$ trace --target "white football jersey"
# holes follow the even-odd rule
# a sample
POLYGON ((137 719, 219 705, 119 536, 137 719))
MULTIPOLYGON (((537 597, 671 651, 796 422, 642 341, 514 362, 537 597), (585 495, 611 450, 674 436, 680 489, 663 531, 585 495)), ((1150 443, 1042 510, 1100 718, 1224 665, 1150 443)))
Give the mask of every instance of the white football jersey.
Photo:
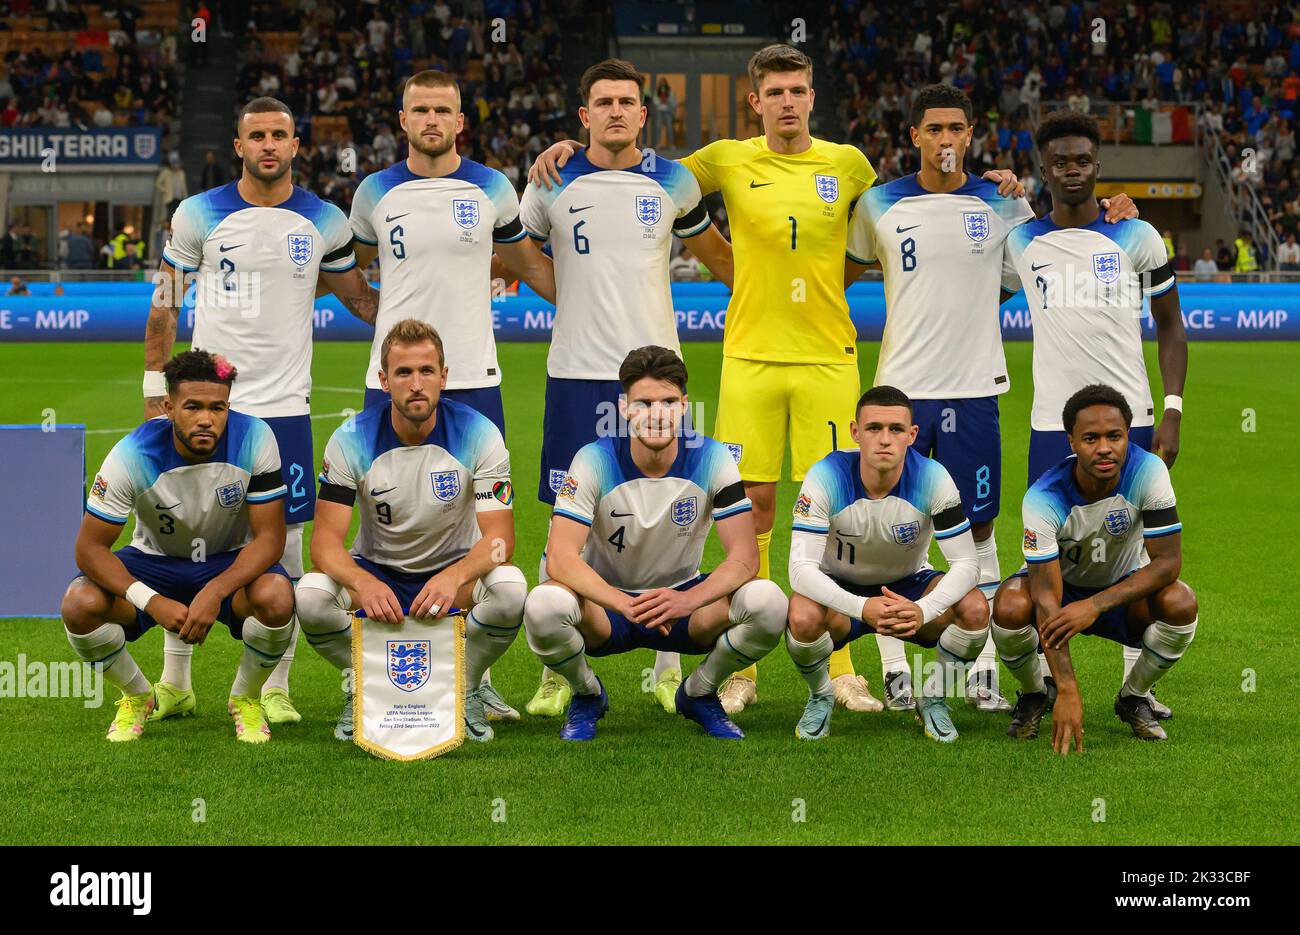
POLYGON ((172 218, 172 237, 163 250, 163 260, 180 271, 198 274, 192 347, 226 356, 240 372, 229 397, 232 407, 263 418, 302 415, 310 413, 312 337, 315 292, 319 272, 344 272, 355 265, 351 232, 341 209, 296 186, 289 200, 273 207, 251 206, 239 193, 236 181, 182 200, 172 218))
POLYGON ((245 504, 279 500, 288 492, 281 476, 278 446, 269 426, 261 419, 228 409, 228 422, 212 456, 203 462, 189 462, 177 452, 173 439, 173 424, 169 419, 157 418, 145 422, 113 447, 97 474, 86 503, 86 511, 107 522, 124 525, 133 513, 137 517, 131 544, 147 554, 194 559, 198 541, 207 555, 239 549, 252 539, 245 504))
POLYGON ((509 476, 509 456, 499 431, 489 419, 464 404, 443 397, 439 402, 434 429, 422 445, 403 445, 391 423, 391 402, 369 406, 335 430, 327 445, 320 477, 319 499, 358 507, 361 521, 350 551, 368 560, 411 573, 434 572, 461 559, 482 536, 475 516, 480 512, 511 509, 513 492, 509 476))
POLYGON ((703 436, 695 436, 689 445, 679 438, 677 458, 665 477, 647 478, 632 460, 629 437, 599 439, 579 450, 557 495, 554 513, 591 527, 582 557, 609 585, 631 593, 679 585, 699 576, 701 557, 711 523, 752 509, 729 447, 703 436))
POLYGON ((1006 393, 1010 386, 1002 345, 999 312, 1002 287, 1014 292, 1020 283, 1003 249, 1010 229, 1034 216, 1026 200, 1000 197, 995 184, 968 174, 965 183, 951 193, 932 193, 922 188, 914 174, 867 190, 858 200, 851 223, 847 251, 849 258, 864 264, 879 259, 884 275, 886 318, 874 384, 894 386, 915 399, 976 398, 1006 393))
POLYGON ((1143 540, 1172 534, 1182 530, 1168 470, 1162 459, 1130 443, 1117 487, 1111 495, 1095 502, 1084 501, 1073 475, 1077 459, 1074 454, 1037 479, 1023 499, 1023 554, 1028 565, 1059 560, 1063 582, 1082 587, 1106 588, 1148 563, 1143 540))
POLYGON ((961 508, 959 492, 944 466, 908 447, 898 484, 884 498, 868 498, 860 474, 861 453, 857 448, 834 451, 814 464, 806 475, 794 508, 793 531, 827 538, 819 569, 836 579, 860 585, 885 585, 931 567, 927 556, 932 533, 941 543, 971 529, 961 508))
POLYGON ((669 274, 671 236, 694 237, 712 224, 694 175, 678 162, 655 156, 651 172, 641 164, 626 169, 606 170, 590 164, 585 150, 574 155, 561 170, 561 184, 548 190, 531 183, 523 194, 520 211, 525 229, 538 241, 550 240, 558 293, 547 367, 549 377, 614 381, 627 352, 652 343, 680 352, 669 274))
POLYGON ((526 236, 518 217, 519 205, 515 191, 503 173, 462 157, 456 172, 438 178, 415 175, 404 161, 367 176, 356 189, 349 222, 357 241, 378 246, 381 277, 378 314, 366 378, 366 387, 379 389, 380 345, 395 322, 414 317, 435 326, 444 344, 449 390, 500 385, 501 376, 496 354, 491 303, 491 260, 494 242, 516 242, 526 236))
POLYGON ((1162 237, 1148 222, 1136 218, 1107 224, 1102 214, 1093 224, 1076 228, 1060 228, 1048 216, 1015 227, 1006 245, 1023 285, 1032 319, 1034 398, 1030 426, 1039 431, 1061 431, 1063 406, 1072 394, 1088 384, 1105 383, 1122 392, 1133 411, 1133 426, 1152 426, 1156 420, 1142 346, 1143 297, 1159 295, 1175 286, 1175 278, 1162 237))

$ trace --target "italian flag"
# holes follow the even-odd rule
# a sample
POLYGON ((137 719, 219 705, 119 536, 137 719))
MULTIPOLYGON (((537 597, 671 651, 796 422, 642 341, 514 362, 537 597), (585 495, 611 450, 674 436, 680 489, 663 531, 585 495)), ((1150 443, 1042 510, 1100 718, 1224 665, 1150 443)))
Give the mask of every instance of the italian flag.
POLYGON ((1153 112, 1139 106, 1135 113, 1134 141, 1142 143, 1174 143, 1191 141, 1191 126, 1190 111, 1185 107, 1176 107, 1166 110, 1153 112))

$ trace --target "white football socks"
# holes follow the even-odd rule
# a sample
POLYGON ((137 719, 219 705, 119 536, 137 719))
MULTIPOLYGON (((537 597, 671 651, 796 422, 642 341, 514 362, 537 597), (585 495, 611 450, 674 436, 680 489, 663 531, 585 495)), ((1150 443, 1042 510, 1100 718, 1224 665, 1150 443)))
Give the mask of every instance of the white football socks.
POLYGON ((65 633, 69 643, 81 660, 99 666, 105 680, 126 695, 139 695, 151 691, 151 684, 143 674, 127 649, 123 626, 115 623, 105 623, 89 634, 75 634, 67 630, 65 622, 65 633))

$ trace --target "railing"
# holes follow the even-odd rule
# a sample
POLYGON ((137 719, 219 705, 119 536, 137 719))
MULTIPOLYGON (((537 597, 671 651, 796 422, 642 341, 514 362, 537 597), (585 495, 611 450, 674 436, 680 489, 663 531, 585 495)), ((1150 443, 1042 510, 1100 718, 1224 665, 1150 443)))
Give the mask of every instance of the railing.
POLYGON ((1205 158, 1227 196, 1226 203, 1228 215, 1238 228, 1248 230, 1254 243, 1264 245, 1267 256, 1265 261, 1270 268, 1276 268, 1280 241, 1270 222, 1253 184, 1249 180, 1237 181, 1234 176, 1232 164, 1223 145, 1221 135, 1212 127, 1198 123, 1197 136, 1204 135, 1206 144, 1203 150, 1205 158))

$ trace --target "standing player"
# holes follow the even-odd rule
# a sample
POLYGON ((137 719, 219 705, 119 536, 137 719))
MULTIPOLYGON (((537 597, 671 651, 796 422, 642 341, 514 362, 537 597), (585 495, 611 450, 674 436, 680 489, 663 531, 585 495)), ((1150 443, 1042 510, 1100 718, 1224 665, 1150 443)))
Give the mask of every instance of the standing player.
POLYGON ((137 740, 156 701, 150 685, 125 647, 157 622, 189 647, 203 642, 217 620, 245 645, 227 705, 239 741, 261 743, 270 737, 260 696, 261 686, 289 644, 293 606, 292 587, 285 569, 276 562, 284 547, 283 483, 276 440, 265 421, 228 409, 235 369, 224 358, 201 351, 186 351, 164 365, 164 419, 150 419, 113 447, 94 480, 76 543, 76 561, 83 574, 69 585, 61 609, 68 640, 80 658, 99 667, 108 681, 123 693, 107 739, 117 742, 137 740), (131 516, 136 522, 131 544, 114 552, 110 549, 131 516))
POLYGON ((1043 715, 1052 709, 1054 751, 1083 750, 1082 703, 1070 656, 1069 640, 1080 634, 1100 636, 1138 649, 1141 656, 1126 676, 1113 709, 1140 740, 1168 739, 1148 699, 1152 687, 1183 655, 1197 631, 1198 607, 1194 592, 1178 578, 1181 568, 1181 528, 1167 466, 1160 458, 1128 442, 1132 413, 1126 396, 1111 386, 1089 385, 1074 393, 1063 406, 1062 421, 1074 454, 1043 474, 1025 494, 1023 551, 1029 570, 1007 580, 995 595, 992 634, 1001 655, 1023 686, 1007 733, 1014 738, 1035 738, 1043 715), (1042 644, 1059 693, 1053 698, 1034 656, 1042 644))
POLYGON ((907 395, 892 387, 878 385, 862 395, 850 429, 857 448, 832 452, 810 468, 795 505, 789 573, 792 588, 786 648, 810 688, 809 700, 795 731, 799 739, 816 740, 827 737, 834 703, 828 667, 831 651, 868 632, 882 633, 926 647, 937 647, 938 666, 915 703, 926 736, 945 743, 958 739, 945 695, 965 684, 965 672, 988 639, 989 604, 977 587, 979 572, 974 543, 955 484, 945 468, 913 447, 918 430, 907 395), (950 567, 946 574, 933 569, 926 560, 932 533, 950 567))
POLYGON ((547 569, 552 579, 536 587, 526 599, 524 621, 529 644, 546 665, 564 676, 574 691, 560 738, 590 741, 608 706, 608 695, 585 657, 610 655, 643 648, 706 656, 676 691, 675 709, 718 739, 741 739, 744 735, 728 717, 716 692, 727 676, 767 655, 781 639, 787 607, 786 597, 774 582, 754 578, 758 557, 750 505, 727 447, 699 435, 700 445, 686 445, 679 433, 688 402, 686 367, 668 348, 649 346, 632 351, 619 368, 624 395, 619 408, 630 429, 626 437, 604 437, 580 449, 557 496, 547 548, 547 569), (716 523, 726 559, 708 576, 699 574, 699 563, 710 526, 716 523))
MULTIPOLYGON (((340 671, 352 666, 351 608, 362 608, 371 619, 399 624, 404 615, 442 617, 453 607, 468 609, 466 624, 467 685, 465 719, 468 736, 484 743, 495 736, 484 711, 482 676, 511 645, 520 627, 527 588, 523 574, 508 562, 515 544, 508 456, 501 434, 485 415, 442 395, 449 374, 439 333, 425 322, 409 319, 394 324, 380 346, 380 386, 391 399, 373 404, 335 430, 327 446, 320 478, 320 504, 310 543, 314 569, 297 583, 298 616, 309 643, 340 671), (355 506, 361 522, 350 553, 344 544, 355 506)), ((341 740, 352 739, 353 712, 349 692, 334 733, 341 740)))
POLYGON ((385 399, 378 375, 383 337, 396 322, 413 316, 434 326, 448 343, 448 397, 482 412, 505 433, 491 304, 491 263, 494 248, 508 268, 547 300, 555 301, 552 262, 527 238, 519 216, 519 201, 508 179, 498 171, 459 156, 454 143, 464 124, 459 87, 453 77, 431 69, 412 76, 405 84, 399 120, 410 144, 408 159, 364 178, 355 193, 350 218, 358 264, 363 270, 378 255, 382 282, 376 329, 367 370, 365 403, 367 407, 385 399))
MULTIPOLYGON (((1161 236, 1149 223, 1135 218, 1109 223, 1102 217, 1093 192, 1099 176, 1100 132, 1094 117, 1071 111, 1056 111, 1043 119, 1036 140, 1053 207, 1049 215, 1016 228, 1008 238, 1008 251, 1025 290, 1032 317, 1034 398, 1031 420, 1028 481, 1030 485, 1070 453, 1070 443, 1060 417, 1067 398, 1079 387, 1100 382, 1116 387, 1134 412, 1129 443, 1159 454, 1171 468, 1179 450, 1182 401, 1187 370, 1187 346, 1175 276, 1161 236), (1164 402, 1158 430, 1143 351, 1141 329, 1144 297, 1148 297, 1156 329, 1164 402)), ((1140 655, 1138 647, 1124 646, 1125 679, 1140 655)), ((1152 696, 1148 700, 1159 718, 1172 717, 1170 709, 1152 696)))
MULTIPOLYGON (((241 179, 183 200, 172 219, 172 237, 164 249, 160 271, 162 282, 152 301, 145 337, 145 418, 161 414, 161 366, 171 353, 186 280, 197 277, 192 346, 223 354, 247 375, 232 391, 231 404, 240 411, 263 418, 276 436, 288 495, 283 503, 288 526, 282 564, 295 580, 302 575, 302 529, 314 514, 313 460, 310 414, 313 310, 318 277, 359 319, 374 323, 375 297, 354 259, 346 218, 337 207, 292 184, 291 167, 299 145, 290 108, 274 98, 257 98, 241 110, 234 147, 244 162, 241 179)), ((195 702, 190 675, 192 648, 169 632, 165 638, 163 675, 156 687, 155 719, 193 714, 195 702)), ((270 723, 294 723, 301 719, 287 693, 287 675, 296 642, 296 630, 282 661, 264 687, 264 702, 270 723)))
MULTIPOLYGON (((630 350, 652 343, 680 354, 669 272, 672 236, 683 239, 691 253, 705 262, 720 281, 732 285, 731 247, 712 224, 694 176, 679 163, 640 150, 635 144, 648 114, 641 102, 643 77, 630 62, 611 58, 589 68, 581 78, 579 118, 590 133, 590 146, 565 163, 558 186, 547 189, 531 183, 521 199, 521 217, 530 237, 550 243, 555 266, 556 310, 548 358, 539 499, 551 506, 577 451, 603 433, 618 431, 619 367, 630 350)), ((558 716, 564 711, 572 692, 559 675, 546 671, 536 696, 525 707, 531 715, 558 716)), ((653 694, 670 714, 681 675, 677 653, 656 653, 653 694)))
MULTIPOLYGON (((911 141, 920 150, 921 168, 917 173, 869 190, 857 204, 848 243, 845 280, 852 283, 873 260, 883 269, 887 316, 874 383, 897 386, 913 400, 919 450, 943 464, 958 486, 972 529, 980 564, 980 587, 990 597, 1001 581, 993 529, 1000 507, 1001 455, 998 396, 1011 388, 1002 347, 998 306, 1019 283, 1002 248, 1011 229, 1034 215, 1027 202, 985 179, 972 178, 962 168, 972 134, 972 104, 964 92, 950 85, 931 85, 917 93, 911 112, 911 141)), ((910 676, 901 643, 879 636, 886 693, 891 707, 910 707, 910 676)), ((967 697, 984 710, 1009 710, 998 689, 994 646, 987 644, 972 674, 967 697)), ((1111 214, 1127 206, 1117 198, 1111 214)))

